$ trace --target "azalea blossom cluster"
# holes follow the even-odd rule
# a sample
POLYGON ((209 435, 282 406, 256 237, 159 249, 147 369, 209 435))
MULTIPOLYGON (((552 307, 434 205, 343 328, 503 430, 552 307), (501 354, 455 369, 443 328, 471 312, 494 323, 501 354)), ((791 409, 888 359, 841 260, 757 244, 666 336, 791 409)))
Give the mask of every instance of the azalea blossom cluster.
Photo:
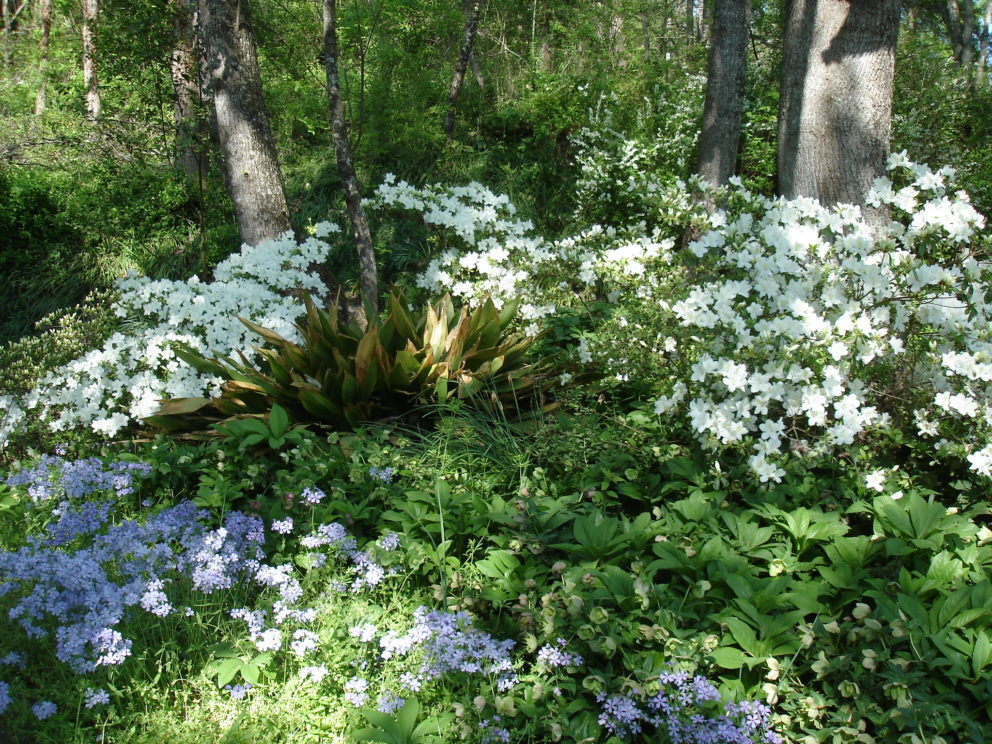
POLYGON ((309 268, 325 260, 331 249, 330 244, 313 237, 299 244, 289 233, 254 247, 247 246, 216 266, 213 281, 205 282, 195 276, 185 281, 153 280, 133 274, 117 282, 118 297, 112 309, 126 329, 113 334, 103 345, 47 375, 26 399, 0 395, 0 446, 31 416, 48 421, 53 430, 85 426, 111 437, 132 421, 156 412, 161 399, 173 397, 197 397, 215 389, 219 381, 200 374, 176 356, 171 344, 179 341, 207 354, 230 355, 242 351, 251 357, 256 338, 237 318, 242 316, 292 339, 298 335, 292 324, 303 314, 303 305, 287 293, 298 289, 324 296, 326 287, 309 268))
MULTIPOLYGON (((678 409, 687 414, 693 432, 714 448, 743 444, 751 448, 750 466, 762 482, 782 479, 781 459, 792 453, 824 453, 836 446, 848 446, 869 430, 914 418, 920 435, 936 436, 943 427, 953 433, 955 423, 967 422, 967 448, 976 450, 976 439, 992 431, 992 325, 992 306, 985 301, 992 287, 992 267, 973 250, 985 219, 971 207, 964 192, 949 192, 950 169, 935 172, 910 162, 901 154, 890 157, 889 167, 900 188, 888 178, 879 178, 867 199, 868 205, 887 210, 893 220, 882 228, 871 225, 857 208, 842 204, 829 210, 811 199, 766 199, 737 186, 728 192, 728 207, 712 212, 709 229, 688 246, 697 280, 678 297, 660 301, 663 311, 672 313, 683 340, 672 345, 670 356, 682 373, 654 406, 659 415, 678 409)), ((989 467, 974 468, 988 476, 989 467)))
POLYGON ((668 263, 675 242, 655 230, 646 235, 644 225, 621 229, 594 225, 578 234, 552 242, 535 235, 532 223, 514 218, 515 211, 504 195, 496 195, 478 183, 459 188, 417 187, 391 179, 377 190, 369 205, 380 208, 407 209, 421 213, 425 223, 440 230, 451 230, 445 249, 416 278, 417 285, 433 294, 447 292, 473 305, 490 296, 498 307, 511 297, 525 297, 519 311, 521 319, 532 322, 526 331, 537 332, 540 320, 557 313, 556 297, 571 299, 619 278, 653 283, 645 267, 650 263, 668 263), (571 282, 561 280, 570 276, 571 282))

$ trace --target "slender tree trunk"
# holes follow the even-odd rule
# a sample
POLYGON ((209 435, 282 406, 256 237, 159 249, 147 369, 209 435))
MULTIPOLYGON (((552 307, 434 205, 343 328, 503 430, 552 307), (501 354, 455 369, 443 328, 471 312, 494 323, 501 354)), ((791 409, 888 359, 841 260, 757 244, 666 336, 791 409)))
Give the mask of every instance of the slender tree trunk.
POLYGON ((199 78, 196 61, 198 57, 195 28, 196 0, 171 0, 174 14, 173 28, 174 38, 170 67, 174 96, 173 110, 176 136, 175 151, 175 165, 181 169, 190 183, 199 184, 204 175, 205 166, 202 145, 201 118, 199 114, 199 78))
POLYGON ((323 48, 333 145, 344 192, 345 200, 357 248, 360 272, 360 287, 363 305, 370 308, 373 315, 378 314, 378 282, 376 265, 370 232, 362 204, 361 192, 354 167, 348 139, 338 71, 338 49, 336 25, 336 0, 323 0, 323 48))
POLYGON ((472 0, 466 21, 462 47, 449 90, 447 110, 443 125, 443 131, 449 139, 453 136, 456 106, 472 52, 477 32, 479 18, 481 7, 481 0, 472 0))
POLYGON ((642 10, 639 13, 639 18, 641 27, 642 43, 642 49, 643 59, 646 61, 650 60, 651 54, 651 45, 650 30, 647 13, 646 11, 642 10))
POLYGON ((82 33, 83 55, 82 61, 84 86, 86 90, 86 108, 89 119, 94 121, 100 118, 102 107, 97 70, 96 55, 96 47, 97 21, 99 9, 97 0, 82 0, 83 18, 82 33))
POLYGON ((21 2, 16 2, 16 0, 0 0, 0 16, 2 16, 2 22, 4 34, 4 47, 3 54, 5 66, 10 67, 12 63, 13 43, 13 36, 16 31, 18 18, 22 12, 26 9, 28 4, 27 0, 21 0, 21 2))
POLYGON ((239 235, 245 244, 254 245, 277 237, 291 229, 274 142, 263 98, 255 45, 251 32, 248 0, 199 0, 201 41, 205 59, 204 75, 213 97, 218 139, 228 189, 232 199, 239 235))
POLYGON ((739 145, 744 101, 744 89, 750 7, 750 0, 715 0, 712 27, 712 43, 710 49, 707 88, 699 147, 698 173, 704 179, 717 186, 724 185, 734 173, 739 145))
POLYGON ((778 164, 779 192, 789 198, 808 195, 830 206, 838 203, 863 204, 867 190, 883 171, 889 150, 893 71, 899 18, 899 0, 787 0, 779 110, 778 164))
POLYGON ((38 8, 41 36, 39 42, 39 81, 35 99, 35 115, 39 116, 45 111, 47 103, 47 75, 52 19, 52 0, 40 0, 38 8))
POLYGON ((973 36, 975 29, 974 7, 973 0, 963 0, 960 4, 961 10, 961 65, 966 71, 971 72, 974 52, 973 45, 973 36))
POLYGON ((990 32, 992 34, 992 0, 985 0, 985 4, 979 38, 979 54, 976 66, 975 77, 975 88, 984 88, 987 84, 986 68, 989 51, 990 32))
MULTIPOLYGON (((551 12, 546 1, 542 5, 540 55, 540 69, 542 73, 551 74, 554 70, 551 23, 551 12)), ((473 65, 476 59, 473 54, 472 59, 473 65)))

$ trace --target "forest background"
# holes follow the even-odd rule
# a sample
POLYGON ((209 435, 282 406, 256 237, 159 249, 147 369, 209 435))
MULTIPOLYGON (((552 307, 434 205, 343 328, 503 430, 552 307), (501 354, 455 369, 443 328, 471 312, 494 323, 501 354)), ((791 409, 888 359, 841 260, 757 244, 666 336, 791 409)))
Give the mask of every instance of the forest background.
MULTIPOLYGON (((820 1, 572 0, 256 0, 0 0, 0 393, 6 486, 0 486, 0 596, 10 629, 0 648, 0 734, 37 742, 392 741, 982 742, 992 724, 992 534, 987 497, 992 463, 989 243, 980 214, 992 214, 992 102, 989 0, 883 0, 863 4, 891 12, 894 78, 878 127, 893 158, 868 154, 871 176, 850 200, 824 197, 783 178, 782 122, 796 88, 788 27, 832 4, 820 1), (317 375, 302 362, 290 396, 273 379, 297 348, 261 328, 272 363, 261 372, 207 357, 229 349, 187 348, 183 359, 226 379, 239 413, 201 402, 167 405, 151 433, 136 385, 151 357, 138 359, 121 406, 79 411, 55 394, 126 352, 124 337, 148 339, 153 304, 197 300, 198 285, 245 287, 249 300, 207 300, 226 319, 297 296, 293 283, 343 298, 342 332, 299 302, 272 322, 304 318, 302 346, 336 338, 354 378, 369 380, 366 323, 379 335, 383 379, 402 365, 390 339, 408 332, 424 353, 451 352, 457 328, 498 327, 487 342, 506 368, 431 370, 430 385, 396 398, 340 386, 320 400, 297 391, 317 375), (749 331, 722 321, 725 296, 745 298, 748 260, 720 246, 779 248, 784 239, 813 273, 809 303, 845 330, 808 332, 797 344, 751 348, 749 331), (217 48, 257 55, 259 92, 248 117, 270 131, 258 151, 230 141, 217 48), (733 148, 700 140, 708 89, 717 77, 742 91, 733 148), (808 384, 736 422, 719 417, 758 389, 760 375, 808 384), (112 537, 122 529, 161 563, 140 563, 112 537), (511 267, 496 285, 480 280, 481 254, 511 267), (855 202, 879 231, 874 249, 843 200, 855 202), (84 560, 97 578, 81 593, 72 585, 84 560), (950 295, 966 309, 951 321, 938 314, 950 295), (476 310, 434 305, 446 290, 476 310), (886 285, 864 267, 895 266, 886 285), (482 302, 489 292, 519 320, 482 302), (471 404, 492 383, 492 406, 471 404), (833 318, 832 300, 858 310, 833 318), (94 618, 93 598, 116 610, 94 618), (705 171, 719 149, 723 171, 705 171)), ((734 312, 812 320, 806 310, 761 310, 776 293, 755 289, 734 312)), ((174 374, 176 357, 156 335, 153 347, 174 374)))

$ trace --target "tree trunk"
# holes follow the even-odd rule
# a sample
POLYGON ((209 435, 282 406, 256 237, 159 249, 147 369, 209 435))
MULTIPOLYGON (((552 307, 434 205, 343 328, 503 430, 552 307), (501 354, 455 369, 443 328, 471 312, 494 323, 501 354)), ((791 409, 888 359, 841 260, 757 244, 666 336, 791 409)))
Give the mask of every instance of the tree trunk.
POLYGON ((975 88, 984 88, 987 84, 986 66, 989 49, 990 32, 992 32, 992 0, 986 0, 984 9, 983 18, 979 39, 979 54, 976 66, 975 77, 975 88))
MULTIPOLYGON (((540 69, 543 74, 552 74, 554 70, 554 63, 552 41, 551 12, 546 1, 542 5, 541 28, 541 39, 539 52, 540 58, 540 69)), ((473 65, 475 62, 475 56, 473 55, 472 59, 473 65)))
POLYGON ((750 0, 715 0, 713 11, 712 42, 710 49, 707 88, 699 147, 698 174, 715 186, 723 186, 734 173, 739 145, 744 101, 744 89, 750 6, 750 0))
POLYGON ((83 19, 82 30, 82 36, 83 56, 82 61, 84 86, 86 90, 86 108, 88 118, 94 121, 101 117, 102 107, 99 89, 96 58, 96 26, 99 9, 97 0, 82 0, 83 19))
POLYGON ((453 136, 456 105, 468 66, 475 40, 481 7, 481 0, 472 0, 466 22, 463 41, 457 65, 454 72, 449 90, 448 106, 443 125, 443 131, 449 139, 453 136))
POLYGON ((960 61, 962 66, 966 71, 970 72, 974 54, 973 43, 973 36, 975 29, 974 7, 973 0, 965 0, 960 3, 961 9, 961 56, 960 61))
POLYGON ((10 67, 12 63, 13 39, 13 35, 16 31, 18 18, 26 8, 28 4, 27 0, 21 0, 21 2, 16 2, 16 0, 0 0, 0 19, 2 21, 4 36, 4 47, 3 54, 5 67, 10 67))
POLYGON ((199 185, 205 170, 205 159, 202 150, 202 128, 199 113, 199 79, 196 62, 197 56, 195 26, 195 0, 171 0, 174 17, 173 24, 174 38, 170 67, 174 96, 173 108, 176 138, 175 147, 175 166, 181 169, 190 183, 199 185))
POLYGON ((47 103, 47 73, 52 21, 52 0, 40 0, 38 8, 41 33, 39 44, 39 82, 35 100, 35 115, 39 116, 44 113, 47 103))
POLYGON ((647 13, 646 11, 642 10, 639 13, 639 18, 641 26, 642 44, 642 54, 645 62, 649 61, 651 56, 651 43, 650 30, 647 13))
POLYGON ((778 151, 778 190, 785 197, 809 196, 827 205, 846 203, 861 205, 875 178, 883 173, 889 149, 893 72, 899 17, 899 0, 787 0, 780 96, 778 151))
POLYGON ((291 229, 274 142, 263 98, 255 45, 251 33, 248 0, 199 0, 201 41, 205 59, 204 75, 212 94, 220 149, 227 186, 232 199, 239 235, 245 244, 254 245, 277 237, 291 229))
POLYGON ((360 287, 363 305, 369 308, 373 315, 378 313, 378 282, 376 265, 371 236, 362 204, 361 191, 354 168, 346 129, 343 103, 341 95, 338 68, 338 51, 336 25, 336 0, 323 0, 323 47, 333 145, 344 192, 345 200, 357 248, 360 272, 360 287))

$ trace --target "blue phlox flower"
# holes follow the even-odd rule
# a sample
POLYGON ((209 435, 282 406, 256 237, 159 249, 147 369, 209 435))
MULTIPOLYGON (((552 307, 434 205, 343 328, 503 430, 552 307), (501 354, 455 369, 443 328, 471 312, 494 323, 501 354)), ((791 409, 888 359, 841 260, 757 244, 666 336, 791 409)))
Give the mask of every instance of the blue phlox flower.
POLYGON ((55 703, 47 700, 35 703, 31 707, 32 712, 38 720, 44 720, 50 717, 56 713, 57 707, 55 703))
POLYGON ((389 466, 382 468, 371 466, 368 471, 370 476, 373 478, 388 484, 392 481, 393 473, 393 469, 389 466))
POLYGON ((329 674, 329 671, 325 665, 316 665, 314 666, 305 666, 300 668, 299 673, 300 678, 305 681, 309 681, 318 684, 329 674))
POLYGON ((12 698, 10 692, 9 684, 0 680, 0 714, 6 711, 6 710, 12 702, 12 698))
POLYGON ((239 700, 244 698, 253 686, 250 682, 246 682, 243 684, 227 685, 223 688, 229 692, 231 698, 235 700, 239 700))
POLYGON ((304 629, 299 629, 294 632, 293 636, 294 640, 290 644, 290 648, 298 657, 302 657, 318 648, 319 637, 314 633, 304 629))
POLYGON ((272 531, 278 534, 286 535, 291 533, 294 527, 294 523, 292 517, 287 517, 282 520, 273 520, 271 526, 272 531))
POLYGON ((92 688, 87 688, 84 693, 84 706, 88 709, 101 705, 109 704, 110 700, 109 692, 101 688, 94 689, 92 688))
POLYGON ((387 551, 392 551, 398 549, 400 545, 400 540, 399 535, 393 532, 391 532, 379 538, 377 544, 380 549, 387 551))
POLYGON ((379 697, 377 703, 377 710, 382 713, 387 714, 393 714, 405 705, 405 699, 394 693, 386 689, 379 697))
POLYGON ((318 488, 308 488, 303 489, 301 496, 302 501, 307 504, 313 506, 318 504, 327 496, 324 492, 318 488))
POLYGON ((369 684, 367 680, 359 677, 354 677, 346 682, 344 686, 344 700, 357 707, 361 707, 366 704, 368 697, 367 691, 369 684))

